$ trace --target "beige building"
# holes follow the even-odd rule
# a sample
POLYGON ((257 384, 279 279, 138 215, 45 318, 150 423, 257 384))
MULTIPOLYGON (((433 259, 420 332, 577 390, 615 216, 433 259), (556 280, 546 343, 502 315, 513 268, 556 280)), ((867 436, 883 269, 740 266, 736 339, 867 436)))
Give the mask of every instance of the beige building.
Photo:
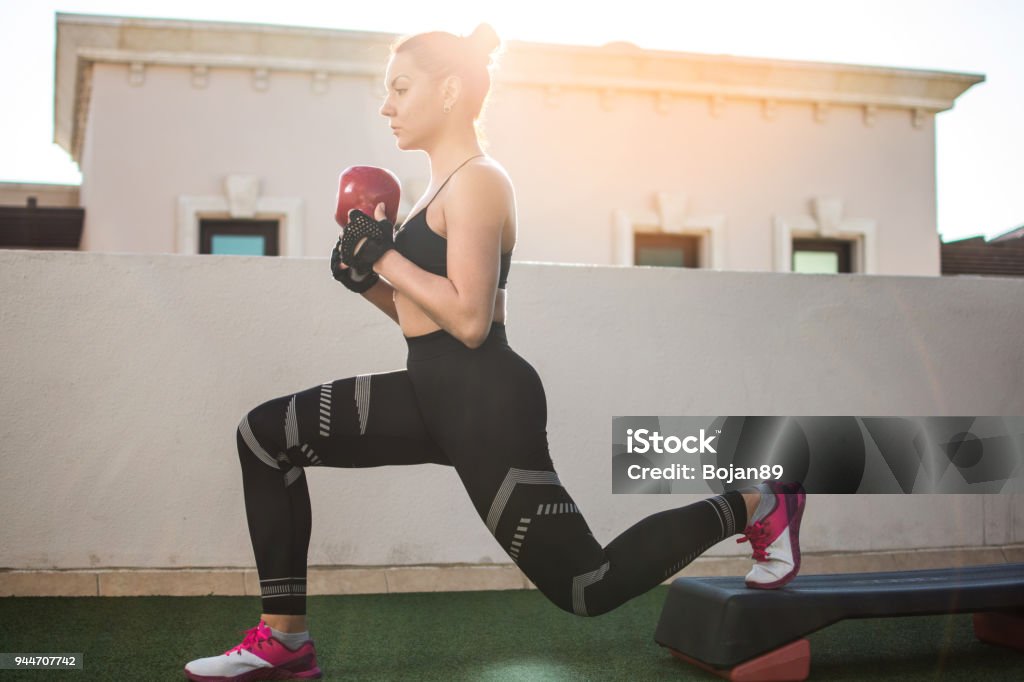
MULTIPOLYGON (((936 226, 935 118, 982 75, 643 50, 622 42, 594 49, 510 41, 501 61, 485 123, 490 153, 506 166, 516 184, 521 228, 514 260, 599 264, 663 264, 718 269, 940 275, 940 241, 936 226)), ((391 34, 256 25, 57 14, 55 137, 81 167, 85 223, 80 246, 86 251, 178 253, 267 253, 318 258, 330 250, 338 230, 333 220, 337 175, 350 164, 381 165, 396 171, 404 186, 400 220, 426 189, 430 173, 425 155, 400 152, 379 110, 391 34)))

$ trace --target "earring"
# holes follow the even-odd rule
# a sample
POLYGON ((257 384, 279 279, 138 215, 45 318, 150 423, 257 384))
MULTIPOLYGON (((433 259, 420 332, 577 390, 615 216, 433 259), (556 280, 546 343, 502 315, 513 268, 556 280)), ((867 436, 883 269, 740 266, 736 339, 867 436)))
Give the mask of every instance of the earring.
POLYGON ((443 109, 445 113, 450 113, 452 109, 452 108, 451 104, 445 104, 443 109))

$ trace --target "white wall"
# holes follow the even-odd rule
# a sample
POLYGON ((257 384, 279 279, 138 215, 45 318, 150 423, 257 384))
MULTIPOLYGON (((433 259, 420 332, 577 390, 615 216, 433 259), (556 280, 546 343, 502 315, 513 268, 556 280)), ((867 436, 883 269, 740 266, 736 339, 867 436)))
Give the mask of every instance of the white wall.
MULTIPOLYGON (((234 432, 241 415, 264 400, 345 376, 403 368, 406 348, 399 329, 386 316, 330 279, 327 259, 138 255, 0 250, 0 568, 252 566, 234 432)), ((651 512, 695 501, 701 496, 611 495, 611 418, 616 415, 1024 415, 1024 281, 1018 279, 800 275, 516 263, 510 275, 508 333, 512 346, 538 369, 547 390, 549 443, 560 476, 603 543, 651 512)), ((475 513, 453 471, 433 465, 365 470, 307 469, 314 516, 309 562, 314 565, 387 565, 509 561, 475 513)), ((804 524, 804 552, 987 546, 1024 542, 1023 496, 817 496, 811 498, 804 524)), ((746 548, 727 541, 710 550, 712 555, 740 554, 746 548)))

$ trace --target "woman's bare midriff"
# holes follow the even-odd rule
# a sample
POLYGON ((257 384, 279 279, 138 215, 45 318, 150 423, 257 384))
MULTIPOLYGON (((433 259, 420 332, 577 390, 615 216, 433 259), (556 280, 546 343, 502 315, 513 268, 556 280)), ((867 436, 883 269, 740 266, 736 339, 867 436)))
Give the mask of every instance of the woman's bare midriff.
MULTIPOLYGON (((418 336, 436 331, 441 328, 411 299, 395 290, 393 297, 403 335, 407 337, 418 336)), ((443 223, 443 207, 436 202, 428 206, 426 217, 428 227, 446 238, 446 227, 443 223), (437 230, 430 226, 438 224, 437 230)), ((496 292, 492 322, 504 323, 506 315, 506 290, 498 288, 496 292)), ((512 225, 506 224, 502 231, 502 253, 506 253, 513 248, 515 240, 515 225, 513 220, 512 225)), ((409 212, 410 216, 416 215, 418 209, 409 212)))
MULTIPOLYGON (((432 319, 423 312, 421 308, 405 296, 396 291, 393 297, 403 335, 408 337, 417 336, 430 333, 441 328, 432 319)), ((495 300, 495 310, 493 322, 504 323, 505 319, 505 291, 498 288, 495 300)))

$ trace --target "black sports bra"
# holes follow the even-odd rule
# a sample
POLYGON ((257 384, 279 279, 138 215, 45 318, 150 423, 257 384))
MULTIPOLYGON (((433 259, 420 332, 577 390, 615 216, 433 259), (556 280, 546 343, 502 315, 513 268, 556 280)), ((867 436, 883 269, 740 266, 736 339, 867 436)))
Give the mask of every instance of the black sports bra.
MULTIPOLYGON (((411 218, 405 221, 395 235, 394 242, 397 251, 421 268, 439 276, 447 276, 447 239, 432 230, 427 223, 425 215, 427 208, 455 172, 475 156, 461 165, 449 176, 424 208, 411 218)), ((505 289, 510 268, 512 251, 501 255, 500 270, 498 288, 505 289)))

